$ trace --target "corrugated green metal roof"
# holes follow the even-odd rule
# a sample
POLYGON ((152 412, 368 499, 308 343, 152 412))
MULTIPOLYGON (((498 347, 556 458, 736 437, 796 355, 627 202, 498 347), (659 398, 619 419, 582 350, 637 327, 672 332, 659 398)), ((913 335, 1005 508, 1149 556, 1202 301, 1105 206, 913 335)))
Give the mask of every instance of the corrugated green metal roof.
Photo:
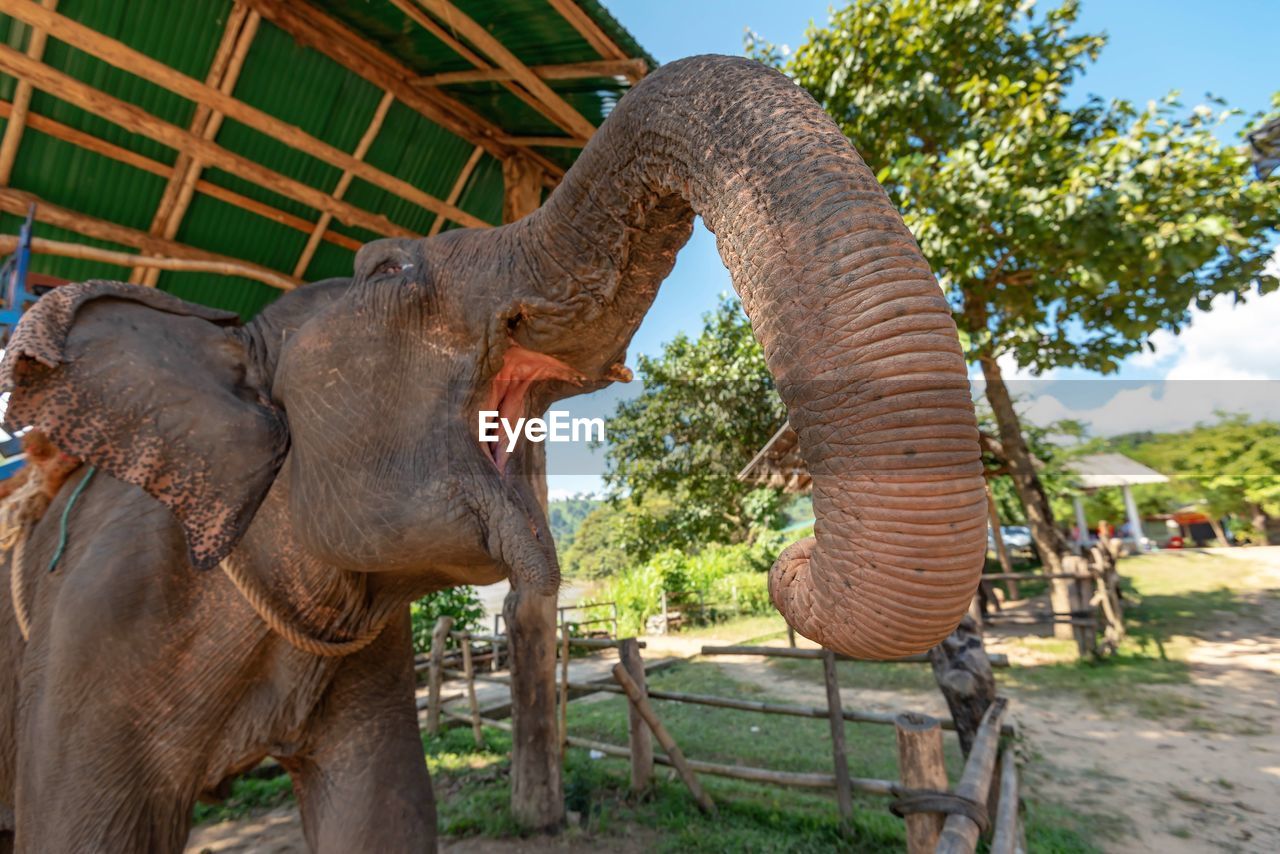
MULTIPOLYGON (((343 151, 354 150, 382 97, 378 88, 263 20, 233 92, 237 99, 290 123, 343 151)), ((10 185, 59 206, 143 231, 149 228, 166 184, 165 178, 55 139, 28 126, 24 131, 10 185)), ((58 13, 118 40, 196 79, 205 79, 232 9, 232 0, 60 0, 58 13)), ((439 198, 446 197, 474 146, 396 101, 364 160, 439 198)), ((175 238, 180 242, 291 273, 307 241, 306 233, 197 193, 175 238)), ((456 7, 481 24, 527 65, 596 61, 602 57, 544 0, 454 0, 456 7)), ((376 43, 403 64, 424 75, 471 68, 469 63, 385 0, 314 0, 313 5, 376 43)), ((189 126, 196 104, 51 38, 43 55, 46 64, 179 126, 189 126)), ((337 184, 341 171, 228 118, 215 138, 219 146, 327 193, 337 184)), ((253 315, 280 292, 257 282, 208 274, 163 272, 158 287, 188 299, 253 315)), ((560 129, 495 82, 447 86, 448 94, 515 136, 564 135, 560 129)), ((168 165, 177 160, 174 151, 36 90, 30 111, 168 165)), ((347 201, 420 234, 432 227, 433 214, 357 178, 344 196, 347 201)), ((549 85, 591 122, 598 126, 627 87, 615 77, 549 81, 549 85)), ((465 211, 493 224, 500 220, 502 189, 501 165, 486 153, 457 203, 465 211)), ((201 178, 314 223, 319 212, 227 172, 206 168, 201 178)), ((32 270, 72 280, 94 277, 126 278, 129 270, 80 260, 34 255, 32 270)), ((351 273, 352 251, 323 241, 304 275, 310 280, 351 273)), ((657 64, 595 0, 576 2, 629 56, 657 64)), ((25 50, 30 29, 0 14, 0 39, 16 50, 25 50)), ((120 249, 115 246, 38 224, 37 236, 120 249)), ((541 154, 567 167, 577 155, 577 149, 543 148, 541 154)), ((334 222, 331 230, 363 242, 378 235, 334 222)), ((12 102, 17 80, 0 73, 0 98, 12 102)), ((0 214, 0 233, 16 233, 21 218, 0 214)))

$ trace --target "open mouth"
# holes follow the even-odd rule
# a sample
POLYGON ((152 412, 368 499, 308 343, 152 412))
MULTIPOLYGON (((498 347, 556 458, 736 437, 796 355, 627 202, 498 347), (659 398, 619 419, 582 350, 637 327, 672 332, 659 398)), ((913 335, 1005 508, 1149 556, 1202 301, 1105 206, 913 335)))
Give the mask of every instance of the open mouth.
POLYGON ((517 425, 529 415, 527 404, 529 393, 534 384, 543 381, 559 380, 581 385, 586 377, 559 359, 511 343, 505 352, 502 366, 494 378, 482 411, 496 412, 498 424, 497 441, 487 441, 476 435, 481 447, 489 455, 499 472, 505 473, 505 466, 512 453, 512 442, 508 441, 507 427, 515 431, 517 425))

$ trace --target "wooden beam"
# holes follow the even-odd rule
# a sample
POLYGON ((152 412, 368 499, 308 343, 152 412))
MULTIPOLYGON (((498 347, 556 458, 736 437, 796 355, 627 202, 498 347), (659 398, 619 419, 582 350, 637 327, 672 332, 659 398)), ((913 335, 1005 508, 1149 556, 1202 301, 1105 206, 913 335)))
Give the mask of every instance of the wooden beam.
POLYGON ((540 136, 507 136, 500 138, 504 143, 518 147, 525 148, 539 146, 546 147, 581 148, 586 145, 586 140, 564 137, 540 136))
MULTIPOLYGON (((617 60, 626 59, 627 55, 574 0, 549 0, 550 5, 604 58, 617 60)), ((633 82, 646 72, 643 69, 633 82)))
POLYGON ((17 190, 0 188, 0 211, 25 217, 31 204, 36 204, 36 221, 71 231, 86 237, 131 247, 149 255, 216 262, 237 265, 257 271, 259 278, 268 276, 288 280, 295 286, 301 283, 266 267, 151 235, 144 232, 92 217, 47 202, 29 193, 17 190))
MULTIPOLYGON (((485 151, 482 146, 476 146, 461 170, 450 191, 447 200, 450 204, 457 204, 464 189, 485 151)), ((431 226, 427 236, 433 236, 439 233, 445 221, 443 217, 437 217, 431 226)))
MULTIPOLYGON (((451 50, 472 64, 478 71, 485 72, 495 71, 487 61, 473 51, 438 24, 418 6, 414 0, 390 0, 391 3, 412 21, 420 26, 451 50)), ((509 78, 498 82, 505 88, 536 112, 542 115, 554 124, 558 124, 555 115, 535 97, 509 78)))
MULTIPOLYGON (((173 167, 35 113, 29 113, 27 117, 28 128, 160 177, 167 177, 173 172, 173 167)), ((195 186, 197 192, 299 231, 309 234, 314 226, 311 222, 204 180, 199 180, 195 186)), ((333 232, 326 232, 324 240, 352 251, 357 251, 362 245, 361 241, 333 232)), ((13 109, 13 104, 0 100, 0 118, 9 118, 13 109)))
POLYGON ((417 4, 432 14, 448 28, 460 35, 498 66, 511 73, 516 81, 544 104, 557 124, 571 134, 586 139, 594 133, 595 126, 536 75, 518 58, 487 30, 447 0, 415 0, 417 4))
MULTIPOLYGON (((232 93, 260 21, 260 15, 235 2, 232 7, 217 51, 206 78, 207 85, 214 86, 228 94, 232 93)), ((194 187, 203 169, 200 162, 185 155, 180 155, 163 193, 150 228, 151 233, 174 239, 194 195, 194 187)), ((222 123, 223 116, 203 104, 197 104, 189 131, 211 141, 215 139, 222 123)), ((143 284, 154 287, 158 281, 160 270, 154 267, 146 270, 141 279, 143 284)), ((131 281, 137 281, 131 274, 131 281)))
MULTIPOLYGON (((381 128, 395 98, 389 91, 384 93, 365 132, 352 154, 358 160, 363 160, 381 128)), ((294 276, 301 278, 308 267, 332 218, 326 213, 320 216, 294 268, 294 276)), ((335 199, 342 199, 354 178, 353 172, 344 171, 331 195, 335 199)), ((445 219, 437 214, 436 221, 445 219)), ((446 201, 447 205, 453 206, 453 202, 446 201)))
MULTIPOLYGON (((516 149, 497 140, 506 133, 500 127, 436 88, 417 89, 410 83, 420 75, 342 23, 312 6, 300 7, 285 0, 242 0, 245 4, 259 12, 263 18, 291 36, 301 45, 313 49, 379 88, 393 93, 397 100, 446 130, 476 145, 481 145, 498 160, 516 154, 516 149)), ((565 169, 543 155, 532 154, 552 179, 563 176, 565 169)))
MULTIPOLYGON (((33 88, 29 83, 20 80, 15 91, 13 103, 14 108, 9 117, 2 140, 0 140, 0 186, 9 186, 15 161, 28 114, 33 88)), ((42 30, 33 28, 30 34, 26 52, 27 56, 36 61, 42 60, 48 35, 42 30)), ((43 0, 44 7, 52 11, 56 8, 58 0, 43 0)))
MULTIPOLYGON (((290 290, 299 284, 293 279, 257 266, 237 261, 215 261, 144 256, 104 249, 87 245, 33 237, 30 244, 32 253, 74 258, 122 266, 140 265, 167 270, 212 273, 253 279, 283 290, 290 290)), ((0 235, 0 253, 9 254, 16 250, 20 241, 18 235, 0 235)))
MULTIPOLYGON (((542 80, 559 80, 622 77, 630 79, 636 75, 642 75, 647 66, 642 59, 620 59, 531 66, 530 70, 542 80)), ((476 69, 437 73, 420 77, 412 82, 417 86, 440 86, 482 82, 497 82, 513 80, 515 76, 503 68, 476 67, 476 69)))
POLYGON ((31 60, 21 53, 0 44, 0 71, 31 81, 34 86, 86 111, 155 141, 198 158, 210 165, 226 170, 308 206, 331 213, 341 221, 388 236, 415 236, 409 230, 393 223, 384 216, 372 214, 332 198, 328 194, 282 175, 248 159, 234 154, 177 126, 168 123, 133 105, 112 97, 48 66, 31 60))
POLYGON ((49 34, 110 64, 223 114, 308 155, 337 168, 351 171, 359 178, 439 215, 444 215, 464 225, 482 228, 490 224, 448 205, 404 180, 388 174, 308 134, 299 128, 244 103, 215 88, 179 72, 117 41, 56 13, 51 13, 25 0, 0 0, 0 12, 47 30, 49 34))

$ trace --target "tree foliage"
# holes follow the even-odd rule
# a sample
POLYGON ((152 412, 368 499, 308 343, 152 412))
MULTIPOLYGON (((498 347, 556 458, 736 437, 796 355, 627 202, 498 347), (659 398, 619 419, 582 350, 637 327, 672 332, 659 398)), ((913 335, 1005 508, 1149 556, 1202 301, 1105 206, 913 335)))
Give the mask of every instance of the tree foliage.
MULTIPOLYGON (((454 618, 453 631, 470 632, 481 630, 485 611, 475 587, 466 585, 440 590, 412 603, 410 607, 412 642, 415 653, 424 654, 430 652, 432 633, 437 621, 442 615, 454 618)), ((453 639, 447 639, 446 646, 453 646, 453 639)))
POLYGON ((1263 293, 1276 287, 1276 279, 1262 276, 1280 211, 1278 181, 1252 181, 1247 151, 1218 140, 1213 131, 1230 112, 1216 102, 1184 112, 1174 93, 1141 106, 1092 97, 1074 106, 1067 91, 1105 46, 1105 36, 1075 32, 1078 4, 1071 0, 1040 15, 1026 0, 858 0, 806 34, 806 42, 785 62, 768 44, 748 44, 755 56, 776 63, 823 104, 884 184, 932 264, 976 355, 1013 353, 1019 364, 1037 371, 1067 364, 1108 373, 1159 329, 1176 331, 1187 322, 1192 304, 1206 310, 1215 294, 1229 293, 1245 299, 1257 281, 1263 293))
POLYGON ((738 481, 736 476, 783 423, 786 409, 777 395, 762 352, 736 299, 724 299, 715 311, 704 316, 704 328, 695 340, 681 334, 665 345, 660 356, 639 358, 638 369, 644 385, 640 396, 622 403, 610 423, 606 481, 617 503, 636 512, 634 537, 626 552, 642 561, 665 547, 696 552, 706 542, 737 542, 748 538, 753 528, 772 527, 780 521, 783 498, 777 490, 756 488, 738 481), (655 495, 668 500, 663 512, 640 512, 655 495))
POLYGON ((598 499, 582 494, 570 498, 551 500, 548 509, 548 522, 557 548, 563 553, 571 546, 581 526, 590 513, 596 509, 602 502, 598 499))

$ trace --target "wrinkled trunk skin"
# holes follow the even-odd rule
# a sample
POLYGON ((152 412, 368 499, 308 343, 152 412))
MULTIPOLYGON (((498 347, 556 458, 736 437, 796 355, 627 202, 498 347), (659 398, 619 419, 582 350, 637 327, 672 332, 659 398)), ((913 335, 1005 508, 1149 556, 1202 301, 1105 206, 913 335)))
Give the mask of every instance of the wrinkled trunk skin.
POLYGON ((1067 546, 1056 526, 1050 503, 1036 472, 1033 460, 1023 436, 1019 419, 995 357, 984 356, 979 359, 986 385, 986 397, 992 408, 998 427, 1001 443, 1006 455, 1009 473, 1027 517, 1028 526, 1045 570, 1052 574, 1062 573, 1061 554, 1067 546))
POLYGON ((626 95, 544 207, 512 227, 534 288, 516 341, 562 358, 592 376, 619 359, 689 233, 695 212, 712 231, 763 349, 813 479, 816 537, 790 547, 778 560, 769 578, 772 600, 795 630, 833 650, 859 657, 890 658, 927 650, 954 629, 970 602, 984 561, 986 513, 976 427, 965 366, 947 303, 913 238, 856 151, 812 99, 784 76, 745 59, 704 55, 665 65, 626 95))

